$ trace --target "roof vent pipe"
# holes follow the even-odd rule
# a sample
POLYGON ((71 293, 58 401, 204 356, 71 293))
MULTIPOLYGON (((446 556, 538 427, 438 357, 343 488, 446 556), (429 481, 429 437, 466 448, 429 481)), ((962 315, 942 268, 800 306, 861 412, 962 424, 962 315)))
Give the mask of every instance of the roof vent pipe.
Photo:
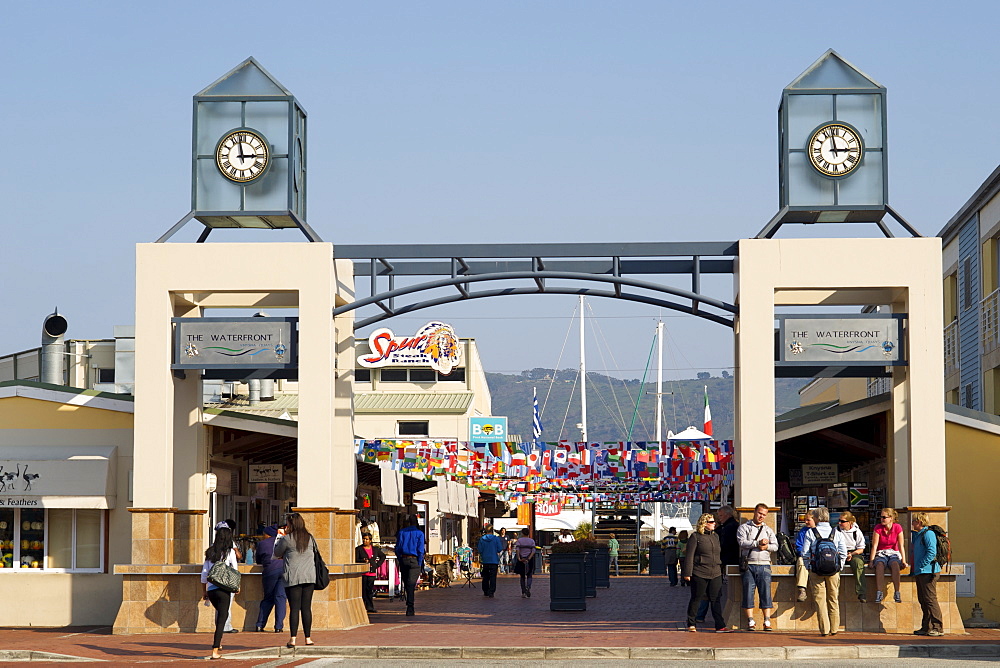
MULTIPOLYGON (((273 379, 255 379, 249 381, 250 405, 254 406, 258 405, 260 401, 274 401, 274 383, 273 379)), ((265 311, 259 311, 251 317, 268 317, 265 311)))
POLYGON ((249 393, 249 403, 251 407, 257 406, 260 402, 261 396, 261 379, 251 379, 248 381, 249 393))
POLYGON ((65 350, 64 335, 69 327, 65 318, 59 314, 57 307, 53 313, 47 316, 43 322, 42 335, 41 369, 40 374, 41 382, 50 384, 61 385, 65 384, 65 361, 66 357, 65 350))
POLYGON ((260 397, 261 401, 274 401, 275 399, 274 392, 275 394, 275 383, 274 379, 260 379, 260 397))

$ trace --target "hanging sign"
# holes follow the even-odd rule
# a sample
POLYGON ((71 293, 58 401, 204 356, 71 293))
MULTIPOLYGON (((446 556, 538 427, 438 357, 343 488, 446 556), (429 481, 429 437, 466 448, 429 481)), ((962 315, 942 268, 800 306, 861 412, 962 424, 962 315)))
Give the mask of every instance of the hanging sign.
POLYGON ((779 316, 778 356, 776 362, 780 366, 894 366, 907 364, 904 352, 903 322, 906 316, 902 314, 851 314, 841 315, 779 316))
POLYGON ((174 328, 174 362, 170 368, 177 369, 294 369, 297 365, 296 339, 297 317, 250 317, 246 318, 173 318, 174 328))
POLYGON ((812 485, 836 483, 838 474, 838 464, 802 464, 802 470, 803 484, 806 486, 812 485))
POLYGON ((469 419, 469 440, 473 442, 504 442, 508 440, 507 435, 507 417, 473 417, 469 419))
POLYGON ((283 482, 283 466, 280 464, 248 464, 248 483, 279 483, 283 482))
POLYGON ((421 327, 413 337, 396 337, 389 328, 380 328, 371 333, 368 340, 370 353, 357 357, 358 365, 369 368, 393 366, 428 366, 444 375, 450 374, 453 368, 458 367, 462 360, 462 348, 452 326, 442 322, 432 321, 421 327))

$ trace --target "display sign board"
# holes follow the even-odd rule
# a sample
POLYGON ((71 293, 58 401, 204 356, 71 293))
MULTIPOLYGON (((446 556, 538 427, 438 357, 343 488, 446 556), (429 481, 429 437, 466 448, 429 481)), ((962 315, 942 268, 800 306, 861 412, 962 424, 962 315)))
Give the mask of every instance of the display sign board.
POLYGON ((802 470, 803 484, 806 486, 812 485, 836 483, 838 474, 838 464, 802 464, 802 470))
POLYGON ((507 417, 497 417, 475 417, 469 418, 469 440, 475 442, 503 442, 508 440, 507 421, 507 417))
POLYGON ((904 314, 851 314, 847 315, 780 315, 776 364, 780 366, 889 366, 906 365, 904 345, 904 314))
POLYGON ((297 367, 297 317, 250 317, 246 318, 173 318, 174 328, 174 362, 171 369, 215 369, 238 370, 267 369, 293 369, 297 367))
POLYGON ((426 324, 412 337, 396 337, 389 328, 380 328, 371 333, 368 342, 371 352, 358 357, 357 361, 360 366, 370 368, 393 366, 428 366, 444 375, 450 374, 453 368, 460 366, 462 359, 462 348, 452 326, 442 322, 433 321, 426 324))
POLYGON ((280 464, 248 464, 248 483, 279 483, 283 482, 283 466, 280 464))
POLYGON ((0 507, 43 508, 113 508, 115 504, 115 447, 85 449, 57 446, 35 448, 12 447, 8 450, 15 455, 34 450, 29 456, 0 460, 0 507))

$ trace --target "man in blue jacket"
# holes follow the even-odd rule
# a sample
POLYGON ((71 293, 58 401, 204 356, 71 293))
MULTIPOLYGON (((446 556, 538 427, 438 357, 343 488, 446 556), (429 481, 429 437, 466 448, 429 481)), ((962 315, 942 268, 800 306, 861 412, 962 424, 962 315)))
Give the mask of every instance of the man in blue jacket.
POLYGON ((419 526, 419 521, 416 515, 409 515, 407 522, 407 526, 398 532, 395 553, 404 589, 406 604, 406 616, 414 616, 415 592, 416 584, 421 572, 424 559, 425 547, 425 537, 419 526))
POLYGON ((506 544, 494 533, 494 529, 492 525, 486 527, 485 532, 478 542, 477 549, 480 559, 482 578, 482 589, 486 597, 493 598, 496 590, 496 583, 501 551, 506 549, 506 544))
POLYGON ((912 516, 911 524, 912 528, 910 561, 916 582, 917 596, 922 613, 921 629, 914 631, 914 635, 943 636, 943 625, 942 614, 937 600, 936 585, 939 578, 940 566, 936 561, 937 551, 937 535, 928 528, 929 520, 926 512, 915 512, 912 516))

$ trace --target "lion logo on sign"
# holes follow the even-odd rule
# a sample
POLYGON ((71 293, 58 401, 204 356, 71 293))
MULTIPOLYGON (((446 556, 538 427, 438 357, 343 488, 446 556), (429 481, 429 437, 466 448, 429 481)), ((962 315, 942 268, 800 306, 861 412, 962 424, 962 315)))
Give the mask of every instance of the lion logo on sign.
POLYGON ((441 323, 428 323, 421 333, 429 337, 423 351, 430 359, 432 368, 444 375, 450 374, 452 370, 461 363, 461 349, 459 341, 451 326, 441 323))

